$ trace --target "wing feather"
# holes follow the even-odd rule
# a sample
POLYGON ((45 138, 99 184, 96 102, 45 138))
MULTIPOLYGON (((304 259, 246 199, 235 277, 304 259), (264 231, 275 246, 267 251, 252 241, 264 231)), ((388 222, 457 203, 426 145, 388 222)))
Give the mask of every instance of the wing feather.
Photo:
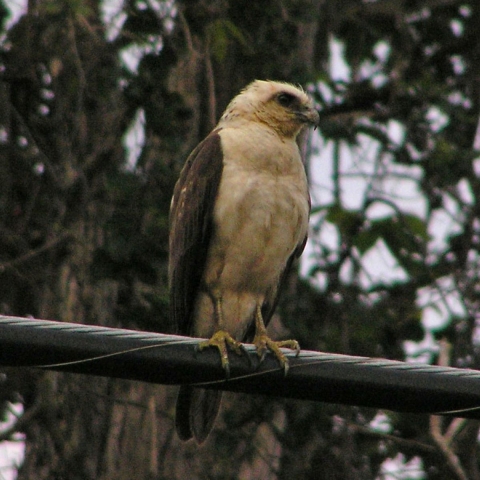
POLYGON ((188 335, 191 328, 191 321, 194 305, 205 264, 213 227, 212 215, 223 169, 223 156, 218 128, 204 139, 189 156, 174 190, 170 214, 169 263, 170 307, 170 317, 177 329, 178 333, 188 335))

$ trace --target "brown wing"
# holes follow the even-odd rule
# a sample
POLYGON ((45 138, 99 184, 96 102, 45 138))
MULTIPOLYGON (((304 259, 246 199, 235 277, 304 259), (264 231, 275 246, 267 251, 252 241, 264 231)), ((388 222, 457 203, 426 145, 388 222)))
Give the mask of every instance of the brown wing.
POLYGON ((169 260, 170 316, 180 334, 190 334, 192 314, 195 300, 204 268, 213 226, 212 214, 223 169, 223 156, 221 146, 221 140, 216 129, 194 149, 188 158, 175 187, 170 214, 169 260))

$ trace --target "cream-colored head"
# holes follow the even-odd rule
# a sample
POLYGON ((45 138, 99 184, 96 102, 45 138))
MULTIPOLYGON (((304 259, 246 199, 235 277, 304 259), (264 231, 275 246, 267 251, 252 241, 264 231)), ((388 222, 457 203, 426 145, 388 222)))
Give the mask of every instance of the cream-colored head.
POLYGON ((256 80, 250 84, 231 101, 221 118, 218 127, 234 126, 246 122, 256 122, 264 124, 272 128, 282 137, 295 137, 305 124, 318 125, 319 116, 309 96, 301 89, 290 84, 281 82, 256 80))

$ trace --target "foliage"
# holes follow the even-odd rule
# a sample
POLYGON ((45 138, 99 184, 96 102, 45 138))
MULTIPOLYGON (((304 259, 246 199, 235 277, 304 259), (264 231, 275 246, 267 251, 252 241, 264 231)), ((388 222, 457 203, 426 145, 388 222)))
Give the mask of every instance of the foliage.
MULTIPOLYGON (((307 151, 313 205, 310 240, 300 267, 304 278, 291 273, 279 310, 282 321, 304 348, 361 355, 446 363, 478 369, 479 249, 480 236, 478 134, 479 111, 478 76, 480 8, 475 2, 458 0, 345 2, 305 0, 231 1, 123 1, 112 11, 113 2, 52 0, 31 3, 13 26, 6 21, 10 6, 0 2, 1 45, 0 62, 0 313, 169 332, 166 270, 169 204, 173 186, 186 155, 212 127, 232 95, 254 78, 280 79, 307 85, 321 112, 320 132, 310 136, 307 151), (139 129, 145 137, 135 144, 139 129), (140 152, 132 161, 133 146, 140 152)), ((173 390, 113 380, 16 371, 8 372, 1 399, 3 417, 10 402, 22 402, 25 411, 16 428, 26 435, 26 459, 18 478, 292 478, 359 479, 388 478, 385 469, 393 457, 398 478, 479 478, 476 423, 454 420, 441 427, 433 418, 251 396, 228 395, 218 427, 202 451, 173 437, 173 390), (415 475, 406 471, 408 461, 421 466, 415 475)))

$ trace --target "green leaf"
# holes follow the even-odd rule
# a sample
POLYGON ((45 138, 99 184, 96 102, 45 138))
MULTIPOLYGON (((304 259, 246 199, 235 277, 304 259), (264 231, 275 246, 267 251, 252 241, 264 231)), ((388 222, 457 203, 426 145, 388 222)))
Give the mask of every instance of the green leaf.
POLYGON ((359 250, 360 254, 363 254, 373 247, 377 241, 381 238, 379 234, 371 230, 365 230, 354 236, 352 244, 359 250))
POLYGON ((210 46, 211 52, 216 61, 221 62, 225 59, 228 52, 229 45, 232 39, 235 40, 245 48, 249 48, 249 45, 246 38, 238 27, 230 21, 225 19, 218 19, 206 25, 206 35, 210 46))
POLYGON ((428 241, 430 237, 427 230, 427 225, 425 221, 418 217, 413 215, 405 214, 401 216, 403 221, 409 229, 412 235, 419 237, 423 240, 428 241))
POLYGON ((336 225, 339 229, 342 234, 349 236, 357 230, 361 223, 361 218, 358 212, 344 209, 340 204, 336 204, 329 208, 326 216, 326 220, 336 225))

